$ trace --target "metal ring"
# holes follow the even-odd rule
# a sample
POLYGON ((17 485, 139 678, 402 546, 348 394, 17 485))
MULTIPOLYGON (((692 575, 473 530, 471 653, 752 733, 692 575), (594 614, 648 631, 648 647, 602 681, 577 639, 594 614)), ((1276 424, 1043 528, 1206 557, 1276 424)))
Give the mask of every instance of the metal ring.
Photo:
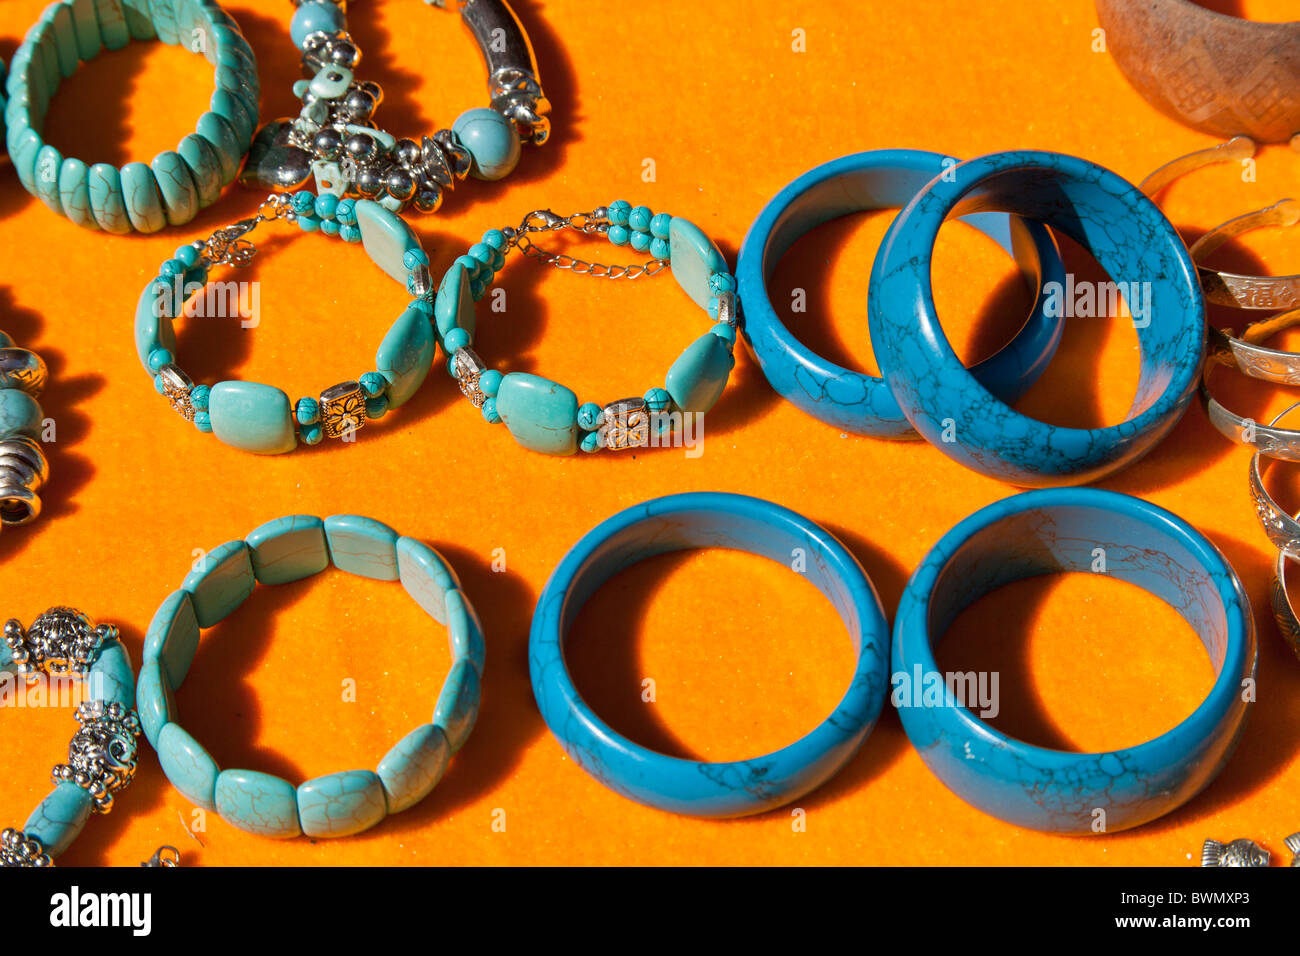
MULTIPOLYGON (((1249 470, 1249 480, 1250 492, 1257 516, 1265 533, 1276 548, 1300 556, 1300 522, 1279 506, 1266 489, 1262 476, 1261 459, 1263 452, 1258 449, 1252 457, 1249 470)), ((1294 442, 1298 433, 1275 429, 1275 424, 1300 407, 1299 402, 1292 405, 1273 418, 1268 426, 1275 431, 1282 431, 1285 437, 1294 442)), ((1268 461, 1281 460, 1297 460, 1281 454, 1268 455, 1268 461)))
POLYGON ((1270 424, 1261 424, 1230 411, 1214 398, 1209 388, 1209 377, 1216 368, 1232 363, 1243 374, 1255 379, 1288 385, 1300 385, 1300 354, 1267 348, 1255 343, 1300 322, 1300 309, 1247 326, 1240 338, 1213 327, 1208 330, 1209 344, 1207 361, 1202 372, 1199 393, 1208 418, 1219 432, 1236 443, 1250 447, 1270 458, 1300 462, 1300 430, 1282 429, 1270 424))

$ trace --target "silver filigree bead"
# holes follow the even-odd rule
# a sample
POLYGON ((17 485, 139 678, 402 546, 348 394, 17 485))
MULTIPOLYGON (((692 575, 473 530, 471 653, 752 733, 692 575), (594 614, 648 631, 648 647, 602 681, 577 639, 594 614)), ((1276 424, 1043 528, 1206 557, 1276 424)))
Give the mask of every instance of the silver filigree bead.
POLYGON ((456 350, 453 357, 455 374, 460 389, 473 406, 481 408, 488 396, 480 389, 481 376, 487 371, 487 367, 471 348, 464 347, 456 350))
POLYGON ((34 681, 38 673, 76 677, 85 676, 104 642, 118 638, 117 628, 107 624, 95 625, 83 612, 67 607, 54 607, 41 614, 24 633, 20 622, 13 618, 5 624, 5 639, 11 650, 11 656, 29 683, 34 681), (21 636, 16 644, 15 636, 21 636))
POLYGON ((49 855, 45 853, 39 840, 27 836, 24 831, 13 828, 7 828, 0 832, 0 867, 51 867, 53 863, 49 855))
POLYGON ((128 786, 135 775, 138 763, 137 739, 141 729, 136 712, 116 702, 95 701, 81 703, 76 710, 76 718, 80 726, 70 741, 68 763, 56 765, 50 775, 55 785, 70 780, 83 788, 92 796, 96 810, 104 814, 111 811, 116 793, 128 786))
POLYGON ((650 408, 644 398, 636 397, 620 400, 606 405, 602 411, 602 429, 604 436, 604 446, 612 450, 621 450, 637 447, 644 447, 649 444, 650 428, 650 408))

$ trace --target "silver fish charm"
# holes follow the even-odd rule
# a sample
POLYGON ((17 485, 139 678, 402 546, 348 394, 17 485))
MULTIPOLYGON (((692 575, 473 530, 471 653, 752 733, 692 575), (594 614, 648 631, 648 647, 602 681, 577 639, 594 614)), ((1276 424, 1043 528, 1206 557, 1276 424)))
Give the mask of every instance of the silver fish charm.
POLYGON ((1204 842, 1201 867, 1269 867, 1270 853, 1250 839, 1240 838, 1225 844, 1209 838, 1204 842))

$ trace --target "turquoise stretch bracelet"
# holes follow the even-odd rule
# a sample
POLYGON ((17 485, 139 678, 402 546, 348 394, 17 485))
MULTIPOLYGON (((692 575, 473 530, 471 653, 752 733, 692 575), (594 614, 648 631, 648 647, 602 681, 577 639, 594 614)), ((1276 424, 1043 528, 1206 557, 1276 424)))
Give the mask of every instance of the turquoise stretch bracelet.
POLYGON ((54 788, 29 816, 22 830, 7 827, 0 835, 0 866, 46 867, 75 840, 92 814, 111 812, 115 795, 130 784, 137 767, 137 738, 141 728, 136 714, 134 677, 128 652, 119 640, 117 627, 105 624, 96 626, 85 614, 68 607, 54 607, 41 614, 27 630, 14 618, 6 623, 0 649, 0 674, 26 685, 50 679, 47 697, 63 693, 56 681, 80 681, 83 692, 75 713, 79 728, 70 741, 68 763, 56 766, 51 775, 54 788))
POLYGON ((370 200, 339 200, 335 195, 302 192, 269 196, 253 217, 216 231, 210 238, 181 246, 143 290, 135 314, 135 340, 138 357, 158 389, 183 418, 229 445, 257 454, 278 454, 294 450, 300 441, 314 446, 327 437, 351 441, 368 420, 377 419, 409 400, 426 378, 434 356, 432 285, 427 258, 416 235, 399 215, 370 200), (258 225, 278 219, 294 222, 304 231, 339 237, 350 243, 361 243, 378 267, 404 285, 413 298, 378 347, 374 370, 329 388, 316 397, 302 397, 295 403, 279 388, 254 382, 232 381, 197 386, 175 361, 176 340, 173 320, 183 313, 186 302, 203 292, 213 265, 245 266, 257 250, 245 237, 258 225))
POLYGON ((722 394, 734 364, 736 283, 717 245, 690 221, 619 200, 590 212, 562 218, 548 209, 529 213, 518 228, 490 230, 446 271, 436 295, 434 313, 439 341, 449 358, 446 367, 464 394, 490 424, 504 423, 518 444, 533 451, 562 456, 608 448, 614 450, 671 444, 673 433, 683 427, 684 415, 707 413, 722 394), (715 321, 712 329, 695 340, 670 367, 663 387, 652 388, 643 395, 609 403, 579 402, 573 390, 536 374, 488 369, 472 347, 475 330, 475 303, 484 297, 511 248, 567 271, 604 278, 636 278, 653 275, 668 266, 685 293, 715 321), (629 246, 654 258, 638 266, 609 266, 546 252, 533 244, 530 235, 567 229, 605 236, 616 246, 629 246))
POLYGON ((436 550, 375 520, 351 514, 324 518, 301 515, 278 518, 254 530, 246 539, 230 541, 210 551, 156 612, 146 636, 137 692, 143 733, 157 752, 164 773, 181 795, 248 833, 277 838, 347 836, 368 829, 390 814, 409 809, 429 794, 442 777, 449 760, 465 743, 477 718, 485 653, 482 627, 452 568, 436 550), (274 585, 304 579, 330 567, 377 580, 398 581, 421 608, 448 630, 453 662, 430 721, 414 730, 394 746, 374 770, 352 770, 317 777, 296 787, 278 776, 249 770, 221 770, 208 751, 179 724, 174 692, 182 686, 198 648, 200 632, 224 619, 242 604, 257 584, 274 585))
POLYGON ((259 87, 254 53, 234 20, 213 0, 59 0, 47 7, 14 56, 6 83, 6 142, 13 165, 24 188, 54 211, 85 227, 118 234, 157 232, 168 225, 183 225, 217 199, 223 187, 234 181, 251 142, 259 116, 259 87), (215 68, 215 91, 194 132, 181 140, 176 149, 161 152, 149 163, 129 162, 120 167, 65 157, 41 138, 49 104, 63 79, 104 50, 118 50, 133 40, 155 39, 201 52, 215 68))

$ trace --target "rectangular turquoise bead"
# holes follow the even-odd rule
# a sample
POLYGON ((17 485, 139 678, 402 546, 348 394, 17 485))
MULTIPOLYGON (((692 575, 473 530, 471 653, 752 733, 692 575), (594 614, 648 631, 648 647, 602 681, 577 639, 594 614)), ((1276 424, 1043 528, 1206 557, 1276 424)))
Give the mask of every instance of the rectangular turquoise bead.
POLYGON ((218 775, 214 793, 214 800, 217 811, 224 820, 241 829, 256 835, 282 839, 292 838, 301 835, 295 788, 284 779, 268 774, 246 770, 225 770, 218 775))
POLYGON ((577 397, 571 390, 546 378, 529 373, 512 372, 502 378, 495 401, 496 410, 516 441, 525 448, 542 453, 554 455, 573 455, 577 449, 577 397))
POLYGON ((278 454, 291 451, 298 445, 294 429, 291 403, 286 393, 275 387, 252 382, 226 381, 212 386, 209 398, 209 414, 214 436, 233 447, 259 454, 278 454))
POLYGON ((71 782, 64 782, 57 785, 36 808, 24 824, 24 832, 41 843, 44 851, 52 857, 56 857, 68 848, 81 831, 92 812, 93 802, 87 790, 71 782))
POLYGON ((444 731, 452 754, 457 752, 468 738, 477 719, 480 701, 480 674, 467 659, 454 664, 440 693, 434 713, 433 723, 444 731))
POLYGON ((449 592, 459 587, 459 582, 454 572, 438 552, 416 539, 403 536, 396 545, 398 578, 409 596, 438 623, 447 624, 446 597, 449 592))
POLYGON ((378 766, 377 774, 382 783, 390 814, 402 812, 420 801, 431 792, 443 776, 450 759, 450 748, 443 732, 433 724, 425 724, 408 734, 387 753, 378 766))
POLYGON ((245 538, 251 552, 253 571, 257 581, 263 584, 282 584, 302 579, 325 570, 330 565, 330 556, 326 540, 324 522, 316 516, 296 515, 275 519, 260 526, 245 538))
POLYGON ((251 594, 255 584, 248 545, 242 539, 224 543, 201 557, 181 585, 191 595, 196 619, 200 628, 210 627, 223 619, 236 608, 251 594))
POLYGON ((145 661, 156 660, 160 662, 170 687, 174 689, 181 687, 197 651, 200 637, 200 629, 190 592, 182 588, 169 595, 155 613, 145 635, 143 657, 145 661))
POLYGON ((156 750, 159 732, 176 717, 172 689, 157 659, 145 659, 142 664, 137 687, 137 711, 142 729, 147 740, 156 750))
POLYGON ((397 549, 398 534, 392 529, 377 520, 355 515, 335 515, 325 519, 324 526, 331 559, 336 568, 358 575, 384 581, 399 580, 397 549))
POLYGON ((297 788, 298 816, 303 833, 308 836, 330 838, 347 836, 364 831, 384 819, 387 814, 387 804, 381 780, 373 771, 357 770, 333 773, 306 781, 297 788))
POLYGON ((155 746, 160 764, 169 781, 185 797, 198 806, 208 810, 216 811, 216 788, 220 770, 215 761, 193 737, 179 725, 173 722, 165 725, 160 732, 155 746))

